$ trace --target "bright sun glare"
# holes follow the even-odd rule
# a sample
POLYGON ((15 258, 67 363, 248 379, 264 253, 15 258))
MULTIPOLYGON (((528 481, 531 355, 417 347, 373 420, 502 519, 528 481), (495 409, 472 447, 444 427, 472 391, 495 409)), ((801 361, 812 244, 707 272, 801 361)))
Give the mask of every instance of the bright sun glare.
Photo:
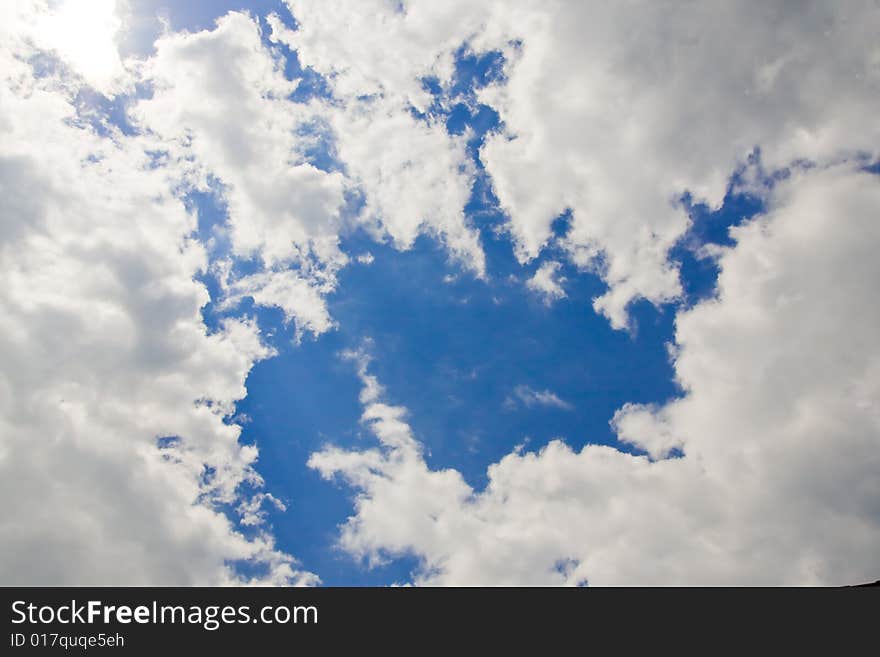
POLYGON ((122 70, 122 65, 115 40, 123 24, 117 13, 117 0, 62 0, 38 24, 36 36, 40 46, 53 50, 92 85, 99 88, 107 87, 122 70))

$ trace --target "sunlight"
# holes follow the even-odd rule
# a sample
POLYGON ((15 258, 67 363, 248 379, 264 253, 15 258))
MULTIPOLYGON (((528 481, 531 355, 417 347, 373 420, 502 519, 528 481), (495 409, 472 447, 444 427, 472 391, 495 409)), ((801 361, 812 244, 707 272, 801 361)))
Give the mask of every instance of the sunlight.
POLYGON ((63 0, 53 12, 49 14, 39 23, 36 36, 40 46, 52 49, 90 84, 98 89, 106 89, 123 70, 116 43, 116 38, 123 24, 118 15, 116 0, 63 0))

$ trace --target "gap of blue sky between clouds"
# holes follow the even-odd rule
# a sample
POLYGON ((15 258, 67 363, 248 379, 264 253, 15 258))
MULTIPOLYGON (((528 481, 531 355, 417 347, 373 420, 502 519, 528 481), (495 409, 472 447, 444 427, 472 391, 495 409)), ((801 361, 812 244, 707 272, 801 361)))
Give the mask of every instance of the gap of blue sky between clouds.
MULTIPOLYGON (((232 310, 209 304, 204 311, 205 323, 213 329, 228 314, 253 316, 278 355, 255 365, 247 380, 248 396, 238 404, 234 419, 243 423, 242 441, 259 445, 259 469, 269 491, 284 502, 286 511, 267 509, 280 548, 297 556, 305 569, 318 573, 325 584, 383 584, 408 581, 417 562, 415 558, 397 558, 369 570, 335 547, 339 526, 352 512, 352 490, 326 482, 306 465, 309 455, 329 443, 345 447, 364 446, 358 395, 361 385, 351 364, 338 358, 343 351, 360 348, 368 339, 373 371, 385 386, 392 401, 409 409, 412 428, 425 446, 427 463, 433 468, 456 468, 477 491, 486 484, 486 467, 519 446, 536 451, 556 437, 577 448, 587 443, 609 444, 629 453, 633 448, 618 441, 608 421, 624 403, 662 403, 678 395, 668 354, 677 303, 657 307, 643 301, 632 304, 632 330, 615 330, 591 308, 591 301, 608 289, 599 276, 562 264, 566 297, 548 305, 523 284, 542 264, 562 255, 552 245, 525 268, 517 262, 509 235, 500 229, 505 220, 477 154, 486 134, 499 128, 498 115, 489 107, 473 102, 475 89, 491 81, 501 70, 499 53, 474 54, 462 48, 457 55, 454 82, 444 89, 432 78, 423 82, 436 100, 429 110, 432 119, 443 119, 450 133, 469 131, 468 152, 478 172, 465 213, 478 230, 487 259, 488 281, 479 280, 456 264, 438 242, 423 235, 405 252, 377 242, 360 230, 342 237, 342 248, 354 261, 340 273, 337 290, 328 297, 328 308, 337 326, 333 331, 295 343, 295 326, 286 322, 280 309, 257 306, 247 297, 232 310), (518 389, 551 393, 562 403, 515 403, 518 389), (367 253, 373 257, 369 265, 354 260, 367 253)), ((716 212, 683 198, 694 224, 670 255, 680 266, 686 306, 714 293, 715 261, 697 255, 706 243, 731 244, 726 230, 761 210, 759 200, 731 191, 716 212)), ((219 188, 214 193, 192 192, 186 200, 199 213, 199 238, 205 241, 223 234, 213 229, 227 220, 219 188)), ((331 140, 310 155, 313 164, 328 171, 340 165, 333 159, 331 140)), ((324 94, 327 88, 313 72, 307 72, 309 93, 324 94)), ((234 267, 241 274, 253 271, 257 262, 238 259, 234 267)), ((561 237, 569 226, 565 213, 554 222, 554 232, 561 237)), ((203 278, 215 300, 221 291, 210 273, 203 278)), ((228 256, 228 245, 221 240, 214 243, 214 256, 228 256)), ((293 80, 305 72, 295 64, 285 72, 293 80)))

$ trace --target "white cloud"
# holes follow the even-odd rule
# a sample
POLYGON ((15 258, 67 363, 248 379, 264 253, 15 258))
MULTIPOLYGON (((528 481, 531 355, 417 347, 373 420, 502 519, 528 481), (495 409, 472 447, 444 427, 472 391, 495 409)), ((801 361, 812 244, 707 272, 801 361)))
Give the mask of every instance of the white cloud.
POLYGON ((422 88, 420 76, 437 74, 448 80, 452 70, 452 48, 459 44, 461 26, 442 3, 425 4, 401 14, 389 3, 377 2, 349 3, 299 2, 290 4, 300 28, 292 32, 273 17, 273 37, 295 49, 301 62, 329 77, 334 93, 334 102, 318 104, 325 119, 331 124, 338 156, 352 180, 366 195, 362 218, 378 238, 387 234, 399 249, 409 249, 419 234, 428 234, 440 240, 459 263, 479 277, 485 276, 485 259, 477 231, 468 223, 463 211, 473 183, 474 167, 465 151, 466 137, 449 135, 442 121, 415 119, 412 110, 426 111, 432 97, 422 88), (434 50, 443 47, 442 56, 434 50))
POLYGON ((463 266, 481 277, 485 275, 485 258, 477 232, 465 218, 463 208, 469 197, 473 179, 473 167, 466 155, 464 137, 450 137, 442 122, 426 123, 415 119, 405 107, 382 100, 353 100, 343 109, 326 108, 334 130, 338 154, 353 181, 366 192, 362 219, 378 239, 388 234, 398 249, 409 249, 420 234, 432 235, 445 245, 451 256, 463 266))
POLYGON ((516 408, 517 405, 521 404, 528 408, 539 406, 551 407, 570 411, 573 407, 570 403, 558 397, 558 395, 549 390, 536 390, 526 385, 519 385, 514 388, 512 395, 508 396, 504 403, 505 407, 510 408, 516 408))
POLYGON ((287 510, 286 505, 270 493, 263 492, 255 495, 248 499, 243 500, 238 506, 237 511, 241 517, 241 524, 245 526, 259 526, 266 521, 266 512, 264 507, 267 503, 282 512, 287 510))
MULTIPOLYGON (((443 125, 418 122, 398 101, 374 98, 300 104, 287 100, 298 84, 285 79, 281 57, 262 43, 257 22, 246 14, 233 12, 219 19, 215 29, 194 34, 169 33, 156 42, 157 54, 144 65, 144 73, 156 88, 151 98, 138 102, 131 112, 138 123, 158 136, 189 184, 205 188, 209 173, 222 181, 234 254, 241 257, 260 256, 267 271, 232 285, 230 301, 248 293, 258 304, 275 305, 295 314, 297 325, 317 334, 333 326, 320 298, 334 287, 333 276, 349 260, 339 249, 339 234, 347 228, 343 213, 346 191, 364 190, 366 202, 357 220, 379 239, 390 237, 398 248, 409 248, 420 233, 432 234, 445 244, 452 256, 481 276, 486 268, 477 233, 466 221, 462 209, 469 195, 473 173, 464 152, 464 139, 449 137, 443 125), (346 173, 320 171, 307 162, 306 152, 311 140, 302 133, 318 125, 328 130, 336 154, 346 173), (312 270, 305 276, 285 271, 291 265, 312 270)), ((295 43, 295 36, 275 17, 270 17, 270 40, 295 43)))
POLYGON ((0 237, 0 420, 0 493, 5 501, 0 536, 4 548, 0 579, 5 584, 228 584, 239 580, 231 563, 242 559, 267 570, 260 582, 309 584, 317 578, 298 569, 293 559, 277 549, 267 528, 257 526, 251 539, 238 532, 216 504, 237 504, 252 517, 248 490, 260 489, 256 448, 239 444, 240 427, 223 421, 246 392, 244 381, 254 362, 272 355, 251 320, 231 319, 210 335, 199 316, 209 292, 193 278, 208 266, 204 248, 190 237, 197 221, 170 192, 166 171, 152 167, 147 151, 156 144, 140 137, 126 138, 117 130, 104 139, 78 119, 72 101, 77 88, 52 75, 35 79, 26 60, 37 51, 15 31, 0 40, 0 186, 4 199, 0 237), (178 437, 162 450, 157 447, 158 437, 178 437))
MULTIPOLYGON (((667 251, 687 229, 689 218, 677 200, 686 192, 716 208, 722 200, 730 173, 758 146, 771 171, 803 158, 826 162, 866 151, 877 152, 880 122, 864 120, 876 105, 880 51, 876 38, 880 17, 870 2, 838 3, 808 2, 793 12, 788 5, 767 2, 758 8, 721 2, 667 6, 656 3, 498 2, 317 3, 304 0, 289 4, 301 27, 287 36, 304 62, 329 76, 335 93, 350 107, 357 97, 370 96, 379 108, 378 122, 400 132, 408 105, 423 110, 431 100, 419 81, 428 74, 449 85, 455 52, 465 44, 476 51, 501 50, 507 59, 504 80, 480 92, 480 99, 498 110, 505 129, 487 140, 480 154, 509 221, 519 258, 525 262, 537 257, 552 235, 551 224, 563 211, 571 210, 571 230, 561 242, 577 266, 598 271, 610 287, 594 304, 618 329, 627 326, 627 304, 640 297, 659 303, 676 299, 681 291, 676 268, 667 259, 667 251)), ((454 207, 455 195, 434 196, 438 183, 409 187, 407 221, 392 219, 391 234, 414 235, 413 215, 439 197, 454 207)), ((365 134, 352 141, 347 160, 363 168, 364 155, 407 147, 365 134)), ((382 167, 374 163, 360 175, 367 190, 384 199, 382 167)), ((445 141, 435 136, 438 157, 454 162, 445 141)), ((366 119, 346 118, 344 122, 362 131, 374 118, 371 112, 366 119)), ((423 150, 433 146, 425 139, 414 162, 431 159, 423 150)), ((402 153, 392 155, 396 166, 412 158, 402 153)), ((379 211, 393 206, 383 199, 379 211)))
POLYGON ((228 206, 234 252, 241 256, 259 255, 268 267, 312 254, 330 262, 340 257, 337 244, 344 185, 341 174, 320 171, 304 160, 296 133, 314 117, 311 110, 286 99, 297 87, 283 76, 283 63, 261 43, 258 24, 247 14, 233 12, 219 19, 215 29, 194 34, 168 33, 156 42, 156 55, 148 61, 144 72, 155 87, 152 97, 138 102, 132 109, 133 118, 160 137, 168 151, 182 162, 195 158, 196 174, 211 173, 222 181, 228 206))
POLYGON ((422 86, 422 77, 433 76, 447 82, 454 71, 454 52, 469 38, 483 31, 491 14, 497 10, 492 3, 476 3, 459 0, 445 3, 425 2, 396 3, 383 0, 370 0, 354 3, 343 0, 292 0, 286 2, 300 27, 295 31, 279 30, 279 37, 295 46, 301 60, 331 79, 335 93, 347 100, 376 95, 425 111, 432 102, 431 96, 422 86))
POLYGON ((364 421, 379 439, 379 447, 360 452, 329 447, 313 455, 309 463, 327 478, 339 474, 357 489, 356 513, 343 525, 340 543, 350 553, 369 558, 414 553, 425 561, 415 581, 436 584, 533 584, 589 582, 595 584, 843 584, 875 580, 880 529, 877 507, 880 476, 880 307, 871 302, 880 273, 880 225, 876 220, 880 189, 876 177, 847 166, 797 173, 776 188, 767 213, 734 230, 737 246, 722 251, 718 296, 678 315, 675 370, 687 395, 660 408, 624 407, 615 420, 621 438, 659 456, 675 444, 685 456, 655 461, 607 447, 587 445, 578 453, 556 440, 537 453, 514 452, 490 467, 488 488, 477 494, 455 470, 430 471, 400 408, 386 406, 379 397, 365 400, 364 421))
POLYGON ((317 335, 334 327, 322 297, 335 288, 335 273, 349 261, 338 247, 346 184, 341 173, 321 171, 308 162, 305 153, 309 140, 298 135, 315 120, 314 110, 287 99, 297 86, 283 76, 283 61, 261 42, 258 23, 247 14, 233 12, 219 19, 215 29, 195 33, 167 33, 156 42, 156 54, 143 68, 155 88, 151 98, 139 101, 132 109, 134 120, 158 139, 185 184, 206 189, 209 174, 222 182, 221 193, 228 207, 228 220, 233 256, 260 258, 264 269, 237 282, 225 271, 226 305, 250 295, 256 304, 281 307, 289 321, 296 321, 298 339, 306 330, 317 335))
POLYGON ((766 3, 757 8, 718 2, 684 5, 553 2, 527 6, 519 17, 523 48, 509 58, 506 81, 482 94, 483 100, 499 109, 506 130, 489 140, 481 153, 501 202, 511 215, 511 228, 523 261, 535 257, 551 235, 551 221, 566 209, 572 210, 572 228, 564 241, 575 263, 590 268, 601 253, 599 270, 611 289, 594 304, 617 328, 626 325, 626 305, 636 297, 665 302, 680 294, 677 273, 665 253, 687 227, 686 212, 675 202, 686 190, 715 208, 721 204, 729 174, 758 145, 771 171, 800 158, 824 161, 876 148, 880 122, 864 120, 875 103, 880 73, 876 64, 880 16, 869 3, 831 4, 811 1, 793 11, 785 4, 766 3))
POLYGON ((282 270, 257 273, 231 281, 227 277, 225 286, 226 296, 221 307, 235 306, 244 296, 251 297, 256 305, 280 308, 284 313, 287 323, 293 321, 296 327, 296 342, 300 341, 307 331, 317 336, 336 326, 329 313, 323 295, 332 291, 335 287, 335 278, 326 276, 323 281, 313 278, 303 277, 301 273, 293 270, 282 270))
POLYGON ((567 296, 563 286, 567 279, 560 275, 561 263, 553 261, 549 261, 542 264, 531 278, 526 281, 527 288, 533 291, 542 297, 544 304, 550 306, 554 302, 567 296))
POLYGON ((127 3, 123 0, 61 0, 57 2, 46 2, 39 0, 16 0, 7 4, 5 19, 8 31, 16 30, 18 36, 27 36, 38 47, 55 55, 88 85, 110 97, 131 87, 131 79, 119 52, 117 41, 124 27, 123 19, 127 16, 127 3))

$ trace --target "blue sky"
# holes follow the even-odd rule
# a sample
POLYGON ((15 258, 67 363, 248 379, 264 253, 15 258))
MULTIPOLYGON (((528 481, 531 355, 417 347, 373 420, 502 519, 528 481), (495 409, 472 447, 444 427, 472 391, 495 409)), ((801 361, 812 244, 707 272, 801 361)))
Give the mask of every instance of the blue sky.
MULTIPOLYGON (((618 443, 608 422, 624 403, 662 403, 679 394, 666 349, 673 336, 673 309, 639 302, 633 310, 635 329, 631 332, 615 331, 588 307, 603 285, 596 276, 572 271, 566 298, 550 307, 506 276, 528 273, 515 263, 509 241, 488 229, 481 232, 495 276, 486 283, 450 264, 447 254, 428 238, 420 238, 413 249, 403 252, 356 238, 350 241, 351 254, 368 249, 376 259, 370 266, 356 265, 346 270, 329 305, 339 329, 294 346, 292 333, 279 311, 255 310, 261 326, 273 331, 279 355, 255 366, 247 381, 249 395, 237 407, 252 420, 245 425, 244 441, 255 440, 261 450, 260 468, 269 489, 289 504, 290 513, 272 513, 272 521, 281 544, 295 554, 328 585, 361 584, 370 585, 407 581, 414 563, 408 558, 369 571, 334 548, 338 524, 351 513, 351 490, 327 483, 304 465, 311 453, 326 443, 354 448, 366 441, 359 426, 358 381, 351 363, 338 357, 344 350, 357 349, 369 338, 374 371, 389 391, 390 400, 409 409, 412 427, 428 449, 427 462, 434 468, 456 468, 478 490, 486 485, 486 467, 520 445, 535 451, 559 436, 575 447, 588 443, 613 444, 627 451, 633 448, 618 443), (553 392, 572 407, 504 405, 520 385, 553 392)), ((707 233, 718 234, 717 226, 738 222, 756 207, 749 199, 735 198, 716 213, 694 212, 707 233)), ((693 275, 683 278, 689 295, 711 295, 716 271, 682 254, 693 275)), ((474 212, 491 213, 491 205, 474 203, 474 212)))

